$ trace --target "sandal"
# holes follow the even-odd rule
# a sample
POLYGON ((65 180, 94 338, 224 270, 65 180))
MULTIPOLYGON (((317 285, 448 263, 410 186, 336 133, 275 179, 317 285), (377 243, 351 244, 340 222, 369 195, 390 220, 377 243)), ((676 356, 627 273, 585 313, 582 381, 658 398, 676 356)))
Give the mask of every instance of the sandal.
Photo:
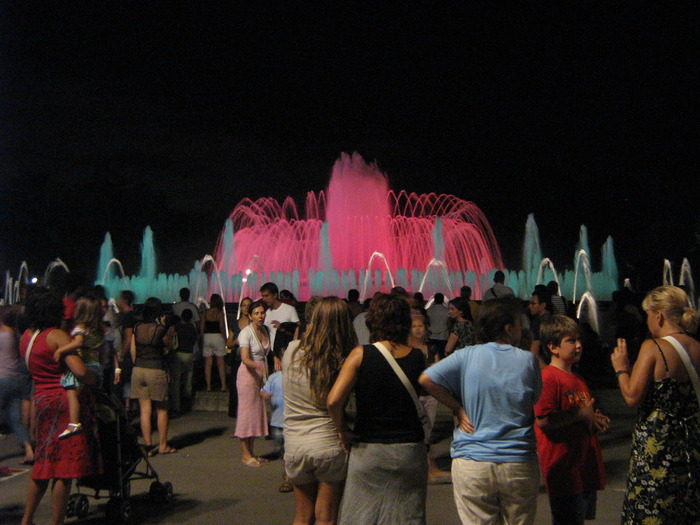
POLYGON ((257 457, 252 457, 242 463, 245 465, 251 467, 261 467, 262 463, 258 461, 257 457))
POLYGON ((159 451, 158 453, 164 455, 170 454, 174 454, 178 452, 178 450, 173 447, 168 447, 167 449, 163 451, 159 451))
POLYGON ((293 491, 293 487, 290 481, 284 481, 277 490, 281 493, 288 493, 293 491))

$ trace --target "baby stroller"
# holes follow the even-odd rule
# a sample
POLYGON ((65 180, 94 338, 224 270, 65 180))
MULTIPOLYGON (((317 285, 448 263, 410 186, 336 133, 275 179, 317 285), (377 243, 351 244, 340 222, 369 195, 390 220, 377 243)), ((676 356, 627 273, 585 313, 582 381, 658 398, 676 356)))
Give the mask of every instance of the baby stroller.
POLYGON ((167 503, 172 499, 173 489, 171 482, 161 483, 155 470, 150 463, 145 448, 138 443, 136 433, 130 425, 127 414, 118 398, 112 394, 94 389, 96 418, 103 463, 103 473, 80 478, 77 483, 78 493, 69 497, 66 517, 75 516, 82 519, 88 515, 89 501, 87 495, 80 493, 80 489, 87 488, 94 490, 94 499, 109 496, 106 508, 107 519, 114 522, 123 522, 129 519, 131 512, 131 505, 129 499, 131 492, 131 480, 153 479, 148 495, 156 502, 167 503), (143 459, 146 468, 136 470, 143 459))

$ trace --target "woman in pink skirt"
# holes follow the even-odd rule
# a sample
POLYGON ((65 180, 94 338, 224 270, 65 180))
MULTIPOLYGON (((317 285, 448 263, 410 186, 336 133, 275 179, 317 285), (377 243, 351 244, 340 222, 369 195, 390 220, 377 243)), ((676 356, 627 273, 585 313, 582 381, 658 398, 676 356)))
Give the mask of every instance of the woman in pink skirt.
POLYGON ((263 399, 259 394, 267 376, 267 369, 266 358, 271 349, 269 333, 267 327, 263 324, 265 319, 265 304, 261 301, 256 301, 250 306, 249 313, 251 321, 240 333, 238 338, 240 346, 241 362, 237 375, 238 407, 235 436, 240 439, 242 448, 242 461, 246 466, 259 467, 267 460, 255 456, 253 452, 255 438, 268 435, 268 427, 267 416, 263 399))

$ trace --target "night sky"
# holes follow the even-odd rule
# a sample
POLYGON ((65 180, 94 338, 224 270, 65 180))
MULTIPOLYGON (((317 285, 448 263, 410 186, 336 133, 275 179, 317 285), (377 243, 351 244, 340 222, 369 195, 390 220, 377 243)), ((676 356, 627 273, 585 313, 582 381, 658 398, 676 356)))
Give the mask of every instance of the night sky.
POLYGON ((100 244, 108 230, 128 274, 138 272, 139 244, 146 224, 154 228, 160 271, 186 273, 196 259, 212 251, 227 215, 242 198, 293 196, 301 204, 307 191, 325 189, 333 163, 342 152, 358 152, 381 167, 395 190, 448 193, 476 202, 492 224, 508 268, 519 268, 525 221, 534 212, 545 253, 560 267, 571 266, 580 224, 588 225, 594 269, 599 265, 599 246, 612 234, 621 271, 648 286, 660 284, 662 258, 700 264, 700 214, 697 172, 699 28, 694 3, 638 4, 615 8, 606 3, 571 6, 538 2, 465 7, 465 3, 442 3, 429 9, 418 3, 333 3, 327 12, 287 3, 262 8, 255 2, 201 5, 172 2, 92 1, 48 4, 2 2, 0 15, 0 271, 16 274, 22 259, 39 275, 53 258, 60 257, 75 271, 94 279, 100 244))

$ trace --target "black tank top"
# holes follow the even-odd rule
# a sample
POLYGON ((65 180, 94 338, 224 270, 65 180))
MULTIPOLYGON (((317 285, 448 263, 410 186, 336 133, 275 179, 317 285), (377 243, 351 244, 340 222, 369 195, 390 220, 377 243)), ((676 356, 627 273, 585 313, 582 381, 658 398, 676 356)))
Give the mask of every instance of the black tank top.
MULTIPOLYGON (((354 431, 359 437, 358 441, 373 443, 416 443, 424 440, 424 432, 414 402, 404 385, 381 353, 372 345, 364 345, 362 362, 359 368, 355 388, 357 408, 357 418, 354 431)), ((421 350, 413 348, 409 354, 396 360, 419 395, 421 390, 417 379, 426 367, 425 358, 421 350)))

